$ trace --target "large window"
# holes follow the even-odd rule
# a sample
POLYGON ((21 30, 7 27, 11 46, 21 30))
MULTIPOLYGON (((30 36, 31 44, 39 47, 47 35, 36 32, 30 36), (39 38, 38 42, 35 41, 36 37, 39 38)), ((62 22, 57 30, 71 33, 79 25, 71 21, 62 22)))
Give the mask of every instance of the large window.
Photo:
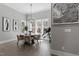
POLYGON ((49 19, 35 19, 37 20, 28 21, 27 24, 29 28, 28 31, 32 31, 32 34, 38 34, 42 35, 43 34, 43 30, 46 28, 48 28, 50 24, 49 23, 49 19))

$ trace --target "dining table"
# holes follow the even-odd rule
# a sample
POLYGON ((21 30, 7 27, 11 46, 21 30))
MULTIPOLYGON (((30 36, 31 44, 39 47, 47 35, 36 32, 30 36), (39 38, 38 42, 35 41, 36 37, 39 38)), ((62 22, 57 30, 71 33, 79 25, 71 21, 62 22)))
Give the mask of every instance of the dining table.
POLYGON ((25 39, 25 43, 27 43, 27 40, 30 45, 35 43, 36 37, 40 35, 24 35, 25 39))

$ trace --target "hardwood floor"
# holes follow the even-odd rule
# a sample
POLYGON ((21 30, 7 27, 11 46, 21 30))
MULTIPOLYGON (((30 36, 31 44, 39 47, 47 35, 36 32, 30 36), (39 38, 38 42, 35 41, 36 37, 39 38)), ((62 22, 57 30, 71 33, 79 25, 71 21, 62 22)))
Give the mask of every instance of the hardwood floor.
POLYGON ((37 43, 34 45, 30 46, 26 45, 27 46, 22 45, 19 47, 17 47, 17 45, 16 41, 8 42, 10 43, 1 44, 0 47, 0 56, 50 56, 50 48, 49 41, 43 40, 45 41, 42 41, 38 43, 37 43))

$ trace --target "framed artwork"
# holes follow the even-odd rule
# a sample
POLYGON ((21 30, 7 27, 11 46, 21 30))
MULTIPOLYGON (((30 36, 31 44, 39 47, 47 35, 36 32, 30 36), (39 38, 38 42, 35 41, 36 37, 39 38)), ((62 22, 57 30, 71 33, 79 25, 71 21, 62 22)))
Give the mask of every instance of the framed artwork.
POLYGON ((19 26, 18 21, 17 19, 13 19, 13 31, 18 31, 18 24, 19 26))
POLYGON ((9 31, 10 29, 10 19, 6 17, 2 17, 2 31, 9 31))
POLYGON ((78 10, 79 6, 79 3, 55 3, 53 6, 53 10, 52 8, 53 14, 53 23, 66 23, 70 22, 68 23, 73 22, 78 22, 79 14, 78 16, 79 12, 79 8, 78 10))

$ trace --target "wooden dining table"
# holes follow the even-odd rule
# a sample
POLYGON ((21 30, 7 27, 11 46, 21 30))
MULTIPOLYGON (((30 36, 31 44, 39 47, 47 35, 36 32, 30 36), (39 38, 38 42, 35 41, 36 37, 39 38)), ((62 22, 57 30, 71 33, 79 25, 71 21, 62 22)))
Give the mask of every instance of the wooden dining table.
POLYGON ((27 39, 30 44, 34 44, 36 42, 33 42, 37 39, 34 38, 39 35, 24 35, 24 38, 26 39, 24 39, 26 43, 27 39))

